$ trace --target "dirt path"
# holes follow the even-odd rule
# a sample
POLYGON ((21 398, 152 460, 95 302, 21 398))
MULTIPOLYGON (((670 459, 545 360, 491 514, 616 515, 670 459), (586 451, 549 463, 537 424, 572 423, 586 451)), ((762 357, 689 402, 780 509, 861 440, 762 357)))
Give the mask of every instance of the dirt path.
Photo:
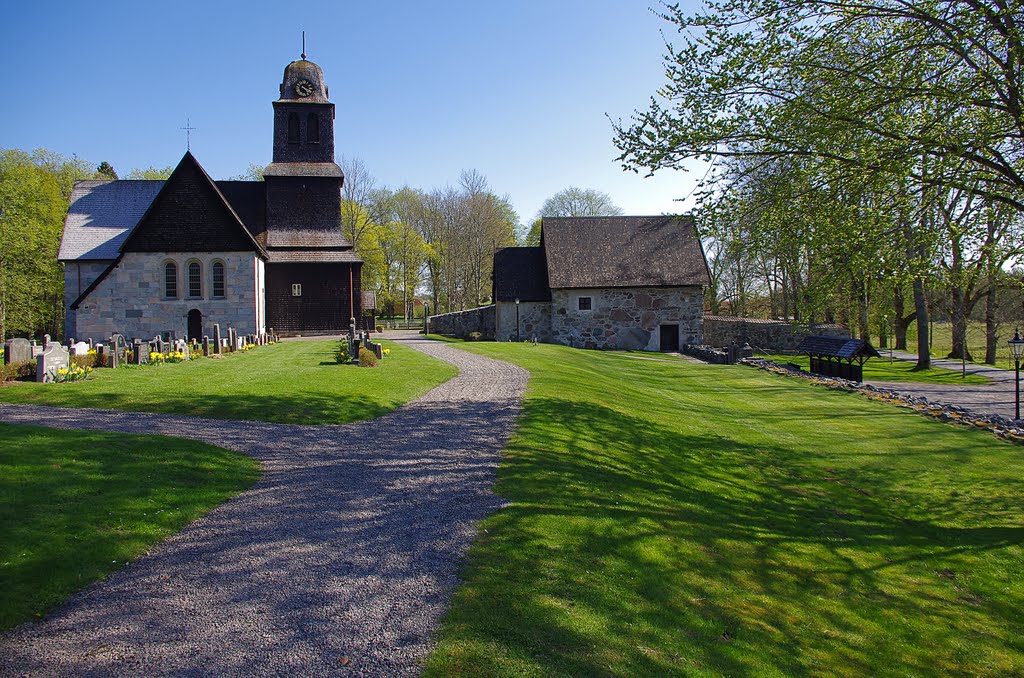
POLYGON ((305 674, 408 675, 418 673, 442 614, 457 583, 457 566, 474 536, 477 522, 500 506, 491 488, 501 451, 513 427, 528 374, 518 367, 412 337, 394 336, 415 348, 460 367, 460 375, 398 410, 376 420, 343 426, 294 426, 133 413, 0 405, 0 421, 68 428, 163 434, 199 440, 249 454, 261 460, 265 471, 256 485, 164 542, 151 553, 77 595, 44 620, 19 627, 0 638, 0 675, 232 675, 305 674))

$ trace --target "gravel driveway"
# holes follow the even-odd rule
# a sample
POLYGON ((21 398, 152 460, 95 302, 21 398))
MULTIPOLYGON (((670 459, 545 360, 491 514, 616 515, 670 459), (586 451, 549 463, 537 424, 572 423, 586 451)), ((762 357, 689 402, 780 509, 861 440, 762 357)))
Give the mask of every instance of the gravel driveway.
POLYGON ((74 428, 162 434, 199 440, 250 454, 263 462, 264 474, 253 487, 155 548, 153 552, 78 594, 44 620, 23 625, 0 638, 0 675, 40 674, 53 675, 249 675, 288 674, 417 675, 454 588, 458 566, 474 535, 477 521, 500 507, 491 487, 501 451, 513 427, 528 374, 518 367, 458 350, 442 343, 410 339, 409 346, 456 365, 461 374, 415 401, 376 420, 343 426, 294 426, 145 414, 0 405, 0 421, 74 428))

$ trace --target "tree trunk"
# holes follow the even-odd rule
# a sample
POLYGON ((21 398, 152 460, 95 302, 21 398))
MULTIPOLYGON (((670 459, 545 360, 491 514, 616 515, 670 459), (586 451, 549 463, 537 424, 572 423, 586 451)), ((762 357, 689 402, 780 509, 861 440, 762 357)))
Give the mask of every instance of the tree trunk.
POLYGON ((913 279, 913 292, 915 311, 915 318, 917 326, 917 344, 918 360, 914 371, 930 369, 929 336, 929 327, 927 301, 925 294, 925 284, 923 278, 919 275, 913 279))
POLYGON ((953 359, 964 359, 969 361, 973 360, 967 345, 967 302, 964 290, 958 287, 954 287, 951 292, 952 347, 947 357, 953 359))
POLYGON ((998 303, 997 290, 995 280, 990 278, 986 295, 985 323, 986 327, 986 342, 985 363, 995 365, 997 349, 999 339, 998 334, 998 326, 996 320, 996 316, 998 303))
POLYGON ((910 325, 915 318, 915 314, 906 314, 904 298, 902 285, 898 284, 894 287, 894 313, 895 317, 894 324, 895 350, 907 350, 907 332, 910 325))

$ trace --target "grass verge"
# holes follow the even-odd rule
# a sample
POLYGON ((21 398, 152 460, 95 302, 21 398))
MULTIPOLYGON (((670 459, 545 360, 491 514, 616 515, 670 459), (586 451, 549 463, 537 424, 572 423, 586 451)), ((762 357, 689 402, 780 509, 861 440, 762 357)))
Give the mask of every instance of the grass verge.
POLYGON ((518 431, 507 446, 495 489, 510 504, 483 522, 427 670, 429 675, 882 675, 1021 674, 1024 670, 1024 463, 1021 449, 983 434, 938 423, 897 408, 742 366, 710 366, 633 360, 557 346, 483 343, 463 348, 525 366, 532 374, 518 431))
POLYGON ((79 589, 110 574, 222 502, 249 487, 259 476, 258 462, 248 457, 202 443, 164 437, 58 430, 16 425, 0 425, 0 583, 0 631, 39 617, 79 589))
MULTIPOLYGON (((935 367, 921 371, 914 371, 915 362, 895 360, 890 363, 883 353, 883 359, 870 359, 864 363, 864 381, 905 382, 913 382, 958 385, 971 385, 986 384, 992 382, 987 377, 975 374, 967 374, 965 378, 961 372, 935 367)), ((758 356, 784 364, 790 363, 798 365, 805 371, 809 370, 809 358, 805 355, 770 355, 758 356)))
POLYGON ((393 410, 457 374, 455 367, 393 342, 385 342, 392 352, 374 369, 334 363, 335 341, 295 341, 262 347, 249 352, 225 354, 221 359, 206 358, 175 365, 147 366, 118 370, 98 369, 90 380, 71 384, 17 383, 0 388, 0 402, 140 411, 208 417, 301 424, 338 424, 375 418, 393 410))

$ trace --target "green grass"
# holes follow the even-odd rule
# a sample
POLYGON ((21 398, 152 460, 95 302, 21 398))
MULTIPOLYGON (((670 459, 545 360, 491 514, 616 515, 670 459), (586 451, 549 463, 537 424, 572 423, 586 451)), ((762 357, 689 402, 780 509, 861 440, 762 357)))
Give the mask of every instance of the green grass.
POLYGON ((1021 675, 1024 666, 1024 451, 989 435, 942 424, 895 407, 742 366, 710 366, 642 361, 548 345, 473 343, 463 348, 520 364, 532 372, 519 427, 507 446, 494 490, 510 503, 483 522, 427 670, 429 675, 547 676, 568 675, 1021 675))
POLYGON ((209 445, 165 437, 54 430, 28 426, 0 425, 0 631, 40 616, 75 591, 110 574, 158 542, 205 514, 209 509, 249 487, 259 475, 258 463, 251 458, 209 445))
MULTIPOLYGON (((921 371, 914 371, 915 362, 894 360, 891 364, 888 358, 883 352, 883 357, 870 359, 864 365, 864 380, 869 381, 900 382, 916 382, 957 385, 970 384, 990 384, 990 379, 981 375, 969 374, 964 377, 961 372, 935 367, 921 371)), ((778 354, 760 356, 783 364, 790 363, 797 364, 804 370, 809 370, 809 360, 808 356, 778 354)))
POLYGON ((458 373, 454 367, 396 343, 385 342, 392 352, 375 369, 335 364, 333 354, 337 341, 294 341, 226 355, 219 359, 206 358, 179 364, 111 370, 98 368, 89 381, 70 384, 18 383, 0 388, 0 402, 37 404, 67 407, 86 407, 301 424, 338 424, 378 417, 424 393, 458 373))

